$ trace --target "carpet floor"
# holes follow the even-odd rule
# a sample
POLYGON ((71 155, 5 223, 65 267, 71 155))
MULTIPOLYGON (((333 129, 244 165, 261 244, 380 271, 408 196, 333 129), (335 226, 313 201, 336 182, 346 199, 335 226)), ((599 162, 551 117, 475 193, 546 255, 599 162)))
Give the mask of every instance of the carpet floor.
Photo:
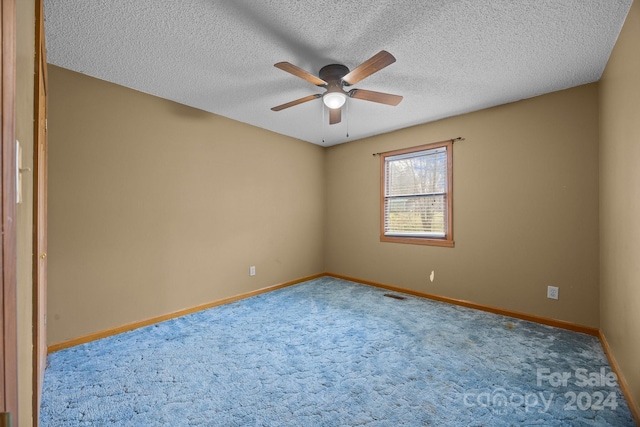
POLYGON ((40 417, 42 426, 454 426, 635 426, 634 422, 600 344, 595 337, 407 295, 403 300, 384 296, 389 291, 324 276, 314 280, 50 354, 47 360, 40 417))

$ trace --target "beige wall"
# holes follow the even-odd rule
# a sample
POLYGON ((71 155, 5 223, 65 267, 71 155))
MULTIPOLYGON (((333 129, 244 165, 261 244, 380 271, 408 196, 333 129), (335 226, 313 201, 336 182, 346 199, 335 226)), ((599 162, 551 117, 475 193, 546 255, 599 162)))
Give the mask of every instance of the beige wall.
MULTIPOLYGON (((19 426, 31 426, 32 400, 32 244, 33 172, 24 172, 22 176, 23 202, 17 206, 17 254, 18 262, 17 269, 18 281, 17 285, 18 309, 18 342, 19 426)), ((33 168, 33 145, 34 137, 33 130, 34 108, 35 37, 35 2, 31 0, 17 0, 16 5, 17 35, 16 104, 16 137, 23 147, 23 168, 33 168)))
POLYGON ((97 331, 126 324, 317 273, 323 272, 324 200, 324 153, 323 148, 49 65, 49 278, 48 323, 49 343, 56 343, 97 331), (257 275, 249 278, 249 266, 256 265, 257 275))
POLYGON ((640 56, 639 52, 640 30, 640 3, 636 0, 633 4, 600 83, 600 176, 601 300, 600 304, 601 328, 628 383, 637 405, 640 401, 640 297, 640 56))
POLYGON ((599 326, 598 309, 598 109, 597 86, 592 84, 329 148, 327 152, 327 211, 328 231, 325 249, 325 266, 328 271, 369 280, 595 327, 599 326), (454 248, 435 247, 379 242, 379 159, 374 153, 459 137, 467 140, 454 143, 454 248), (547 285, 559 286, 559 301, 546 299, 547 285), (433 284, 428 280, 432 269, 436 274, 433 284))

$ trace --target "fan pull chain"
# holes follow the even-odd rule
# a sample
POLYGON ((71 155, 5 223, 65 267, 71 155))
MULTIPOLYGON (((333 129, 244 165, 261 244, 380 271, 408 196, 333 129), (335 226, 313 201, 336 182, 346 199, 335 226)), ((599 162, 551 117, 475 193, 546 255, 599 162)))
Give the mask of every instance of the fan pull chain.
POLYGON ((323 145, 325 142, 324 134, 325 132, 325 125, 326 127, 325 120, 326 120, 325 113, 325 108, 323 104, 322 107, 322 123, 321 127, 323 135, 322 140, 323 145))
POLYGON ((349 102, 346 102, 346 106, 345 111, 347 117, 346 118, 346 138, 349 138, 349 110, 349 102))

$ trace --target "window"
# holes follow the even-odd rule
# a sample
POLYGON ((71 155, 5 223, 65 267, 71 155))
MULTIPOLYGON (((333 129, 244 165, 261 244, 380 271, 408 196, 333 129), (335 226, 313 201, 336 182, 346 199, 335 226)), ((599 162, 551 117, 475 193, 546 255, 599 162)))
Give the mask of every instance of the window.
POLYGON ((389 152, 381 154, 381 241, 454 247, 452 227, 452 141, 438 143, 389 152))

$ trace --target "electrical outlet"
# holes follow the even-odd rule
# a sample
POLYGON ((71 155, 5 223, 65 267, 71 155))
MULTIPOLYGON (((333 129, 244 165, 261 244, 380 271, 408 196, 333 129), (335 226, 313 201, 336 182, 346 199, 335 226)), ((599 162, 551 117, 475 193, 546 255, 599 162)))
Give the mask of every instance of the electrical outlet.
POLYGON ((255 266, 250 266, 249 272, 250 276, 254 276, 256 275, 256 271, 255 266))
POLYGON ((548 286, 547 293, 547 298, 552 299, 558 300, 559 294, 559 288, 554 286, 548 286))

